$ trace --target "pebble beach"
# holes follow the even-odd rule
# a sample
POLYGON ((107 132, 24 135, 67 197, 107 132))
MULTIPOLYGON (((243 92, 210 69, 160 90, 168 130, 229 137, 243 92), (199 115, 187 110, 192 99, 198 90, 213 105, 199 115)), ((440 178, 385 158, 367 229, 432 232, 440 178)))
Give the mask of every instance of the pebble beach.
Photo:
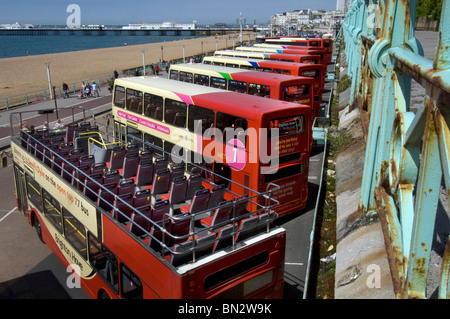
MULTIPOLYGON (((183 46, 185 58, 213 52, 217 49, 223 49, 227 46, 231 49, 234 40, 237 46, 239 42, 239 34, 206 37, 165 42, 109 48, 58 53, 0 59, 0 98, 17 95, 39 90, 48 89, 47 62, 50 62, 50 71, 52 86, 61 86, 63 82, 70 84, 98 78, 113 74, 114 69, 118 71, 142 67, 143 63, 143 55, 141 51, 145 50, 145 64, 148 65, 162 60, 169 61, 183 58, 183 46)), ((250 33, 250 40, 254 40, 254 34, 250 33)), ((247 40, 249 37, 246 33, 242 39, 247 40)))

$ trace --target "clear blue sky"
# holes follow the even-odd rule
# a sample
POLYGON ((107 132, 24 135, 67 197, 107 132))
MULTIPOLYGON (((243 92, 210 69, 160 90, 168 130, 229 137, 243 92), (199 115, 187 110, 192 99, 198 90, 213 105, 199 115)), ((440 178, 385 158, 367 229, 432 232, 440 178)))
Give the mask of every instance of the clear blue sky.
POLYGON ((314 10, 323 9, 328 11, 336 9, 336 0, 207 0, 137 0, 125 1, 111 0, 107 1, 83 0, 48 0, 44 1, 28 0, 2 0, 0 4, 0 24, 11 24, 17 21, 37 25, 64 25, 71 12, 65 12, 69 4, 77 4, 81 10, 81 24, 127 25, 132 22, 161 22, 169 20, 181 23, 196 20, 198 24, 210 24, 221 22, 229 24, 235 23, 241 12, 248 24, 252 24, 255 19, 257 23, 267 23, 272 14, 301 9, 310 9, 314 10))

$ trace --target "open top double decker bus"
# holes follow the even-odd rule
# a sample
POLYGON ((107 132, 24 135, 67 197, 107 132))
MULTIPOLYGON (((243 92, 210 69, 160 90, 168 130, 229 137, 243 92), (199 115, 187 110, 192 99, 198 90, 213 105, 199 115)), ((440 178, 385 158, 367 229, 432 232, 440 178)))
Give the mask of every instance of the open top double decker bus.
MULTIPOLYGON (((186 157, 186 162, 192 162, 213 172, 218 176, 204 175, 204 178, 221 185, 242 196, 246 196, 247 188, 265 191, 274 183, 281 188, 272 194, 274 199, 282 198, 283 202, 272 209, 280 216, 296 212, 305 207, 308 190, 308 172, 309 158, 312 145, 312 122, 310 106, 271 99, 162 78, 144 77, 116 79, 115 83, 112 110, 117 131, 137 136, 164 149, 186 157), (235 184, 228 184, 228 179, 246 187, 246 190, 235 184), (134 108, 132 100, 140 107, 134 108)), ((186 169, 190 170, 188 163, 186 169)))
MULTIPOLYGON (((271 209, 279 203, 271 195, 280 188, 275 185, 266 192, 260 193, 241 185, 226 188, 201 176, 206 174, 217 176, 212 172, 196 166, 199 172, 186 171, 167 160, 163 149, 129 134, 126 141, 111 136, 111 127, 107 132, 100 129, 101 125, 86 108, 79 122, 72 122, 63 129, 57 130, 22 128, 22 118, 26 116, 43 123, 54 109, 11 113, 11 142, 15 187, 18 208, 61 262, 76 272, 85 291, 91 298, 118 298, 129 299, 152 298, 282 298, 285 248, 285 230, 271 223, 277 214, 271 209), (247 189, 247 196, 241 196, 230 189, 247 189)), ((69 110, 58 108, 59 115, 69 110)))
POLYGON ((261 72, 249 70, 237 70, 234 68, 203 64, 172 64, 169 71, 169 78, 175 80, 218 88, 243 93, 303 104, 313 106, 313 79, 309 77, 299 77, 274 73, 261 72))
POLYGON ((312 77, 314 85, 314 109, 321 109, 322 95, 325 81, 322 66, 320 65, 304 63, 295 63, 282 61, 268 60, 254 59, 225 56, 205 56, 202 61, 203 64, 210 64, 220 66, 230 67, 242 69, 246 69, 259 71, 277 73, 298 76, 312 77))

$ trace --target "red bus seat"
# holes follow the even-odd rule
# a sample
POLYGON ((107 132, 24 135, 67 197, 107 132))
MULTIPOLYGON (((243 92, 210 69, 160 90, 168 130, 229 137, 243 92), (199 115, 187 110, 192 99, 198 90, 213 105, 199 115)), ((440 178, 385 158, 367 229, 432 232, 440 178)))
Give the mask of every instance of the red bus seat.
POLYGON ((114 207, 113 216, 117 221, 122 223, 126 223, 130 221, 133 210, 133 195, 128 193, 128 194, 119 195, 115 200, 114 203, 114 207))
POLYGON ((203 226, 208 228, 214 226, 221 226, 228 221, 230 221, 230 217, 233 209, 233 203, 231 202, 222 202, 215 210, 212 216, 205 218, 200 221, 203 226))
POLYGON ((210 196, 210 190, 206 188, 202 189, 199 189, 195 194, 191 202, 191 204, 183 206, 180 209, 181 213, 186 213, 193 214, 206 210, 210 196))

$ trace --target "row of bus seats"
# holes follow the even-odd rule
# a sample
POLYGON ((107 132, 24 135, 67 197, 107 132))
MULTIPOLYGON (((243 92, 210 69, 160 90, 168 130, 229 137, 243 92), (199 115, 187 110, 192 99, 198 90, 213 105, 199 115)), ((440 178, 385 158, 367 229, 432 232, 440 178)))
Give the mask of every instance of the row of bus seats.
POLYGON ((234 244, 239 245, 242 241, 267 230, 269 226, 269 221, 275 217, 275 214, 272 210, 269 214, 268 212, 258 215, 256 215, 245 218, 234 224, 229 224, 205 235, 192 239, 191 238, 182 242, 175 243, 172 248, 172 252, 165 257, 176 267, 198 259, 213 252, 230 247, 234 244))

